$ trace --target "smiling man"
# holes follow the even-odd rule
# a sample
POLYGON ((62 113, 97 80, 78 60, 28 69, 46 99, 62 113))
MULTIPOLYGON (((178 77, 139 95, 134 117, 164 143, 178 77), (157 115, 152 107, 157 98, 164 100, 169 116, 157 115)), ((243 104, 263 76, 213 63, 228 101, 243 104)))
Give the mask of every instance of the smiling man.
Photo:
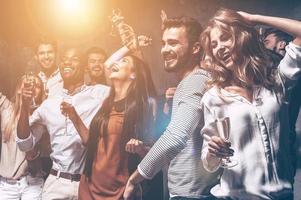
POLYGON ((29 119, 29 106, 33 93, 29 88, 23 88, 22 93, 22 104, 17 133, 18 137, 17 143, 22 151, 28 151, 34 147, 44 133, 35 129, 40 125, 46 126, 49 133, 52 152, 50 156, 53 162, 53 166, 43 188, 42 199, 77 199, 80 175, 83 171, 86 150, 85 146, 88 136, 88 128, 92 119, 107 96, 109 91, 108 87, 102 85, 88 86, 84 84, 84 61, 82 53, 78 49, 70 48, 63 53, 59 70, 63 80, 63 90, 61 95, 53 96, 45 100, 37 110, 36 109, 29 119), (70 100, 67 103, 66 99, 70 100))
POLYGON ((200 129, 204 125, 200 102, 205 89, 205 82, 208 80, 207 73, 200 68, 199 64, 201 56, 201 50, 199 38, 202 30, 201 26, 197 20, 186 17, 179 18, 167 19, 163 22, 163 31, 161 53, 164 63, 164 67, 166 71, 176 73, 181 81, 177 87, 174 95, 172 113, 170 122, 164 133, 154 145, 138 166, 138 168, 129 179, 124 195, 125 200, 131 199, 135 188, 143 179, 152 179, 156 173, 160 171, 164 166, 168 165, 168 186, 171 198, 175 200, 206 199, 211 199, 209 189, 217 182, 216 173, 209 174, 203 167, 201 160, 201 152, 203 140, 200 134, 200 129))
POLYGON ((86 52, 87 62, 87 68, 90 80, 89 85, 102 84, 106 85, 106 79, 104 65, 105 60, 106 62, 107 56, 104 50, 98 47, 92 47, 86 52))
POLYGON ((62 90, 63 86, 63 81, 59 72, 59 70, 56 64, 56 60, 57 46, 56 42, 51 38, 43 37, 41 37, 38 42, 35 48, 35 58, 40 68, 40 71, 38 75, 42 81, 44 86, 44 90, 47 96, 52 96, 56 94, 62 90))

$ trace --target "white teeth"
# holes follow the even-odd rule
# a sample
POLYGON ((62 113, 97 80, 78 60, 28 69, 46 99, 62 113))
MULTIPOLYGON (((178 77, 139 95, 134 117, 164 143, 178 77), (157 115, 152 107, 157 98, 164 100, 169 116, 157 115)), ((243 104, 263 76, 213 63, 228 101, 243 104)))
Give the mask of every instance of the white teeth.
POLYGON ((66 67, 64 68, 64 72, 69 73, 72 71, 72 68, 66 67))

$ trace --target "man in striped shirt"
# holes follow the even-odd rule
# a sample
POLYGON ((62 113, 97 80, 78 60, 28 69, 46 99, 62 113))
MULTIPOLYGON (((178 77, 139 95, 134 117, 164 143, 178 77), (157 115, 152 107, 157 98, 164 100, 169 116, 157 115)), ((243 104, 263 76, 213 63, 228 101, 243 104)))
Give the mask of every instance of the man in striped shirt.
POLYGON ((200 106, 200 102, 205 89, 205 83, 207 79, 206 72, 199 68, 199 63, 201 56, 201 49, 199 39, 202 29, 197 20, 186 17, 167 19, 163 22, 163 30, 161 54, 164 60, 165 70, 168 72, 175 72, 181 81, 177 87, 174 97, 171 120, 164 133, 154 145, 139 165, 137 170, 133 173, 128 182, 123 196, 127 200, 131 199, 133 192, 138 184, 145 179, 152 179, 156 173, 160 171, 165 165, 169 165, 168 174, 168 186, 171 199, 176 200, 201 199, 211 199, 210 194, 210 188, 217 183, 217 173, 209 174, 203 167, 201 160, 201 152, 203 140, 200 134, 200 129, 203 125, 203 113, 200 106))

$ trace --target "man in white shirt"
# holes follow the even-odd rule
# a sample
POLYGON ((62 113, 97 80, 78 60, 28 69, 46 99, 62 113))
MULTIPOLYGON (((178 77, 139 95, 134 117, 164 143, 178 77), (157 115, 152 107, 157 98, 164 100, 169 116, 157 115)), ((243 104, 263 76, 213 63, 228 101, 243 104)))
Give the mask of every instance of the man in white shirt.
POLYGON ((76 49, 67 49, 63 55, 60 67, 60 73, 63 79, 64 87, 61 95, 53 96, 45 100, 38 109, 34 112, 30 118, 28 116, 28 110, 32 95, 33 94, 30 88, 24 88, 22 92, 23 102, 20 117, 18 124, 18 137, 17 142, 21 150, 27 151, 33 148, 36 143, 41 137, 43 131, 37 130, 45 126, 49 132, 52 151, 50 155, 53 162, 53 166, 43 188, 42 199, 77 199, 78 188, 80 177, 84 167, 85 153, 86 153, 85 144, 88 138, 88 128, 91 121, 107 96, 110 89, 104 85, 86 86, 84 83, 84 72, 83 55, 76 49))
POLYGON ((49 38, 44 37, 42 38, 41 38, 36 46, 35 51, 35 58, 40 68, 40 72, 38 74, 39 77, 42 81, 44 85, 44 90, 46 95, 48 96, 52 96, 57 94, 62 90, 63 86, 63 82, 60 72, 59 74, 59 70, 56 65, 56 61, 57 45, 55 41, 49 38))

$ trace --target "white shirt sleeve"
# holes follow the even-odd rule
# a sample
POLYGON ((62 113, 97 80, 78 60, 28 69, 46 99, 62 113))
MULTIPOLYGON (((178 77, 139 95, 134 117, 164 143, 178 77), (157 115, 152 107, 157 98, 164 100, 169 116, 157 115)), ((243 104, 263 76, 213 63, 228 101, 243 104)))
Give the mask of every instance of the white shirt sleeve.
POLYGON ((41 123, 42 121, 42 119, 40 115, 40 107, 39 108, 33 112, 29 119, 30 130, 30 134, 27 138, 23 139, 17 137, 19 136, 16 136, 16 142, 20 150, 26 152, 32 150, 36 144, 41 138, 44 133, 48 131, 47 130, 45 126, 41 123))

